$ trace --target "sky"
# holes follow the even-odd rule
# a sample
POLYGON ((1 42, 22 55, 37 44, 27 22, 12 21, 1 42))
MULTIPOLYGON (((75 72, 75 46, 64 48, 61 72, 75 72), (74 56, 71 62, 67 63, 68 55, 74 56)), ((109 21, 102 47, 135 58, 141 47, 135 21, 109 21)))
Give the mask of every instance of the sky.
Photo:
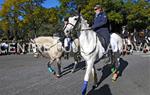
MULTIPOLYGON (((47 0, 42 4, 45 8, 49 8, 59 6, 59 1, 57 0, 47 0)), ((4 0, 0 0, 0 5, 3 4, 4 0)))
POLYGON ((2 3, 3 5, 4 0, 0 0, 0 8, 2 3))
POLYGON ((45 7, 48 8, 59 6, 59 1, 57 0, 47 0, 43 3, 45 4, 41 4, 45 7))

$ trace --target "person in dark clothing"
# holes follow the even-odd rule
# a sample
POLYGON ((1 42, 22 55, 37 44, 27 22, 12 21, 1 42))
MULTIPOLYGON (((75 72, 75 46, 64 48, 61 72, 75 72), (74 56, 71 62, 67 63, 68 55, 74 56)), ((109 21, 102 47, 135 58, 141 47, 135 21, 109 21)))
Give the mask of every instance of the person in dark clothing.
POLYGON ((110 36, 109 29, 108 20, 106 14, 103 10, 102 6, 98 5, 97 4, 94 8, 96 14, 95 15, 94 21, 92 26, 91 27, 97 34, 100 39, 100 41, 101 41, 103 46, 105 49, 106 50, 110 42, 110 36))

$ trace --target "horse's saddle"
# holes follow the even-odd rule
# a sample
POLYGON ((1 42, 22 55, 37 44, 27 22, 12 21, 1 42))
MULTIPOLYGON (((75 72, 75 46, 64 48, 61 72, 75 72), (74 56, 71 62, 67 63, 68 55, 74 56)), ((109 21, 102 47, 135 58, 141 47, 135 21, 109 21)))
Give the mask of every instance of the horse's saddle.
POLYGON ((107 44, 106 41, 103 36, 102 36, 99 34, 97 34, 97 36, 99 39, 101 43, 105 50, 106 51, 108 46, 108 42, 107 44))

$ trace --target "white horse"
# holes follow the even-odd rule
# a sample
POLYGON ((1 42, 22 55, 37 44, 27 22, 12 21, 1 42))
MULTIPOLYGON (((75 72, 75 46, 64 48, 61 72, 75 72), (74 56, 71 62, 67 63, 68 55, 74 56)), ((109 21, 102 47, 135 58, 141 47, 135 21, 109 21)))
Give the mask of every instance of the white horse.
MULTIPOLYGON (((64 31, 69 32, 67 31, 72 31, 76 28, 77 30, 78 28, 80 32, 79 35, 80 51, 82 56, 86 62, 86 72, 84 78, 84 82, 82 88, 82 95, 85 95, 86 93, 87 88, 90 75, 92 73, 94 80, 94 85, 97 86, 97 76, 94 63, 98 60, 104 55, 105 51, 105 50, 96 34, 89 26, 90 25, 88 25, 86 20, 84 20, 82 16, 75 16, 73 17, 69 17, 68 22, 65 26, 65 27, 64 31)), ((122 50, 122 40, 120 36, 116 34, 113 33, 111 36, 111 44, 113 52, 121 52, 122 50)), ((119 61, 119 56, 118 59, 119 61)))
POLYGON ((60 77, 61 71, 61 58, 63 53, 62 44, 59 40, 59 38, 58 37, 54 37, 46 36, 48 37, 44 36, 40 36, 42 37, 38 37, 32 40, 31 38, 32 47, 34 55, 34 57, 39 57, 40 55, 44 57, 45 58, 49 59, 49 61, 47 65, 48 67, 48 71, 54 74, 55 75, 57 76, 55 77, 60 77), (57 63, 58 70, 57 72, 53 69, 51 65, 54 61, 57 63))
MULTIPOLYGON (((62 43, 59 39, 61 38, 59 37, 43 36, 39 36, 41 37, 38 37, 32 40, 31 38, 31 40, 34 56, 35 57, 37 57, 41 55, 42 56, 45 58, 49 59, 49 61, 47 65, 48 67, 48 71, 51 72, 59 78, 61 75, 61 58, 63 54, 66 50, 63 48, 63 44, 62 43), (54 62, 54 60, 57 64, 58 69, 57 72, 52 68, 51 64, 55 63, 54 62)), ((72 42, 71 47, 73 49, 71 49, 73 52, 74 53, 78 52, 78 39, 76 39, 72 42)), ((78 62, 77 58, 76 60, 75 58, 75 64, 72 70, 72 72, 74 72, 76 68, 76 66, 78 62)))

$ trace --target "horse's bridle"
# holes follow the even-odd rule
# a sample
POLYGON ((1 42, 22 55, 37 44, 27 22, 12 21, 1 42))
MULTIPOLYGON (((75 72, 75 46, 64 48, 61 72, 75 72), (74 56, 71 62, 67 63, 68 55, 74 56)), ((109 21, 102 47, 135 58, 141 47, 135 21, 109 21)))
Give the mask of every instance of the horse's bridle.
MULTIPOLYGON (((81 26, 78 26, 81 21, 80 14, 79 16, 76 23, 75 24, 74 26, 73 24, 68 22, 64 28, 64 31, 68 24, 69 24, 73 26, 73 29, 71 31, 75 31, 77 34, 80 30, 81 31, 93 30, 91 28, 87 29, 81 29, 81 26), (76 30, 76 28, 77 28, 77 29, 76 30)), ((89 53, 87 54, 85 53, 82 47, 81 47, 83 51, 80 51, 83 53, 87 55, 89 55, 93 53, 95 51, 96 47, 89 53)), ((96 42, 97 44, 97 39, 96 42)), ((71 33, 72 33, 73 32, 71 32, 71 33)))
MULTIPOLYGON (((79 17, 77 18, 77 22, 75 23, 75 25, 67 21, 67 22, 64 28, 63 28, 63 32, 66 29, 67 25, 70 25, 73 26, 73 29, 71 29, 71 31, 79 32, 77 31, 78 29, 80 29, 80 27, 78 28, 79 23, 81 22, 80 14, 79 17), (77 30, 76 29, 77 29, 77 30)), ((71 33, 71 32, 70 33, 71 33)))

